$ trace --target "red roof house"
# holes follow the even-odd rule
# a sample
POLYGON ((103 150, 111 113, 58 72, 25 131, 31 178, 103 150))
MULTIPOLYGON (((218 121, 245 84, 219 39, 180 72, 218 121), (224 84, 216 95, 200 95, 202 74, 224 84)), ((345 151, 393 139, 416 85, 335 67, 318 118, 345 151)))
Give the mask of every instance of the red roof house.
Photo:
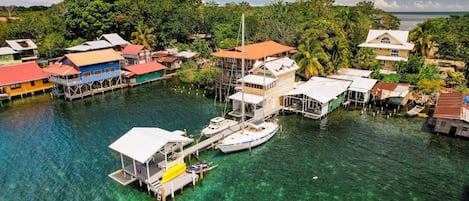
POLYGON ((52 88, 54 84, 47 82, 48 74, 44 73, 35 60, 28 62, 18 64, 8 65, 0 67, 0 93, 6 93, 11 97, 13 96, 22 95, 30 93, 34 93, 36 91, 43 91, 52 88))
POLYGON ((133 65, 124 67, 126 69, 130 71, 131 73, 126 76, 128 77, 132 77, 130 81, 130 85, 132 85, 144 83, 152 81, 159 79, 164 76, 164 71, 165 73, 166 68, 165 66, 159 63, 155 62, 148 62, 146 63, 133 65))

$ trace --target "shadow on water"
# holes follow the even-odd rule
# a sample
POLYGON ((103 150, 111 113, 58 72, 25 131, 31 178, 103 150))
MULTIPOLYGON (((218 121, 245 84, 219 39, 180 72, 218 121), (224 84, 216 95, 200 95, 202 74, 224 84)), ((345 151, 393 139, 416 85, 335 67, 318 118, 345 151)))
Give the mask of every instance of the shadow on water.
POLYGON ((461 199, 461 201, 469 201, 469 185, 467 184, 465 185, 464 185, 463 189, 463 193, 461 199))

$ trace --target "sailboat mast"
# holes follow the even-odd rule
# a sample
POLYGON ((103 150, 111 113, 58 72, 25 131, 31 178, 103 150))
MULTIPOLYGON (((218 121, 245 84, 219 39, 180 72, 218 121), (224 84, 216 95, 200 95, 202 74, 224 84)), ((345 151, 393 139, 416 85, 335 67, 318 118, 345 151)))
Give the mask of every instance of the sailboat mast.
POLYGON ((244 16, 244 12, 242 15, 242 22, 241 20, 242 26, 242 44, 242 49, 241 68, 241 72, 242 76, 241 83, 242 97, 241 108, 242 106, 241 115, 241 128, 243 134, 244 132, 244 122, 245 112, 244 93, 244 87, 245 65, 245 52, 244 48, 245 44, 245 40, 244 35, 245 37, 244 16))

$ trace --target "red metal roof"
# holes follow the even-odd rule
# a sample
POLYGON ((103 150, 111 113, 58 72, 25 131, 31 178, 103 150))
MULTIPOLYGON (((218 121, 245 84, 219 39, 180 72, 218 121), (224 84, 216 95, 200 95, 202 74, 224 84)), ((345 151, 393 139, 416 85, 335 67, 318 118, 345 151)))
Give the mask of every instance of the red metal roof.
POLYGON ((50 74, 55 76, 58 75, 65 76, 77 74, 80 74, 80 71, 74 67, 69 65, 64 65, 57 63, 58 64, 54 64, 43 69, 43 71, 50 74))
POLYGON ((133 45, 132 44, 125 46, 126 47, 122 50, 122 54, 134 55, 138 55, 139 53, 144 47, 143 45, 133 45))
MULTIPOLYGON (((260 59, 266 57, 273 56, 281 53, 290 52, 296 49, 293 47, 287 46, 277 43, 273 41, 266 41, 262 42, 252 44, 246 45, 244 48, 245 52, 245 59, 254 60, 260 59)), ((224 58, 229 58, 242 59, 242 47, 240 46, 233 49, 234 50, 229 50, 212 53, 212 56, 224 58)))
POLYGON ((35 61, 30 61, 32 62, 27 62, 19 64, 10 65, 2 66, 0 68, 0 86, 2 86, 20 83, 48 78, 48 74, 44 73, 42 70, 35 61))
POLYGON ((378 82, 374 87, 372 90, 372 94, 376 96, 381 96, 382 89, 383 90, 392 91, 399 85, 396 83, 390 83, 382 82, 378 82))
POLYGON ((466 118, 463 116, 464 112, 464 108, 465 108, 469 107, 464 103, 464 97, 468 95, 468 94, 457 92, 453 93, 441 93, 438 99, 434 114, 433 115, 434 118, 455 119, 460 120, 462 120, 466 118))
POLYGON ((178 59, 175 57, 161 57, 156 59, 158 63, 159 62, 162 63, 162 62, 166 62, 171 63, 176 61, 178 59))
POLYGON ((138 75, 146 74, 147 73, 159 71, 167 68, 163 65, 159 63, 155 62, 148 62, 146 63, 133 65, 124 67, 126 69, 138 75))
POLYGON ((159 57, 157 58, 161 57, 165 57, 169 55, 167 52, 159 51, 157 52, 152 53, 152 57, 159 57))

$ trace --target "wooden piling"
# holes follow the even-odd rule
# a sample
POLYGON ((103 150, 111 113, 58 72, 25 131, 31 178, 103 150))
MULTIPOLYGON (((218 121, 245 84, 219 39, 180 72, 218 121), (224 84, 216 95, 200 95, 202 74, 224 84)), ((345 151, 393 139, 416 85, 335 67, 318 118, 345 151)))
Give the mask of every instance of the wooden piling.
POLYGON ((166 201, 165 189, 162 187, 161 189, 161 193, 162 201, 166 201))

